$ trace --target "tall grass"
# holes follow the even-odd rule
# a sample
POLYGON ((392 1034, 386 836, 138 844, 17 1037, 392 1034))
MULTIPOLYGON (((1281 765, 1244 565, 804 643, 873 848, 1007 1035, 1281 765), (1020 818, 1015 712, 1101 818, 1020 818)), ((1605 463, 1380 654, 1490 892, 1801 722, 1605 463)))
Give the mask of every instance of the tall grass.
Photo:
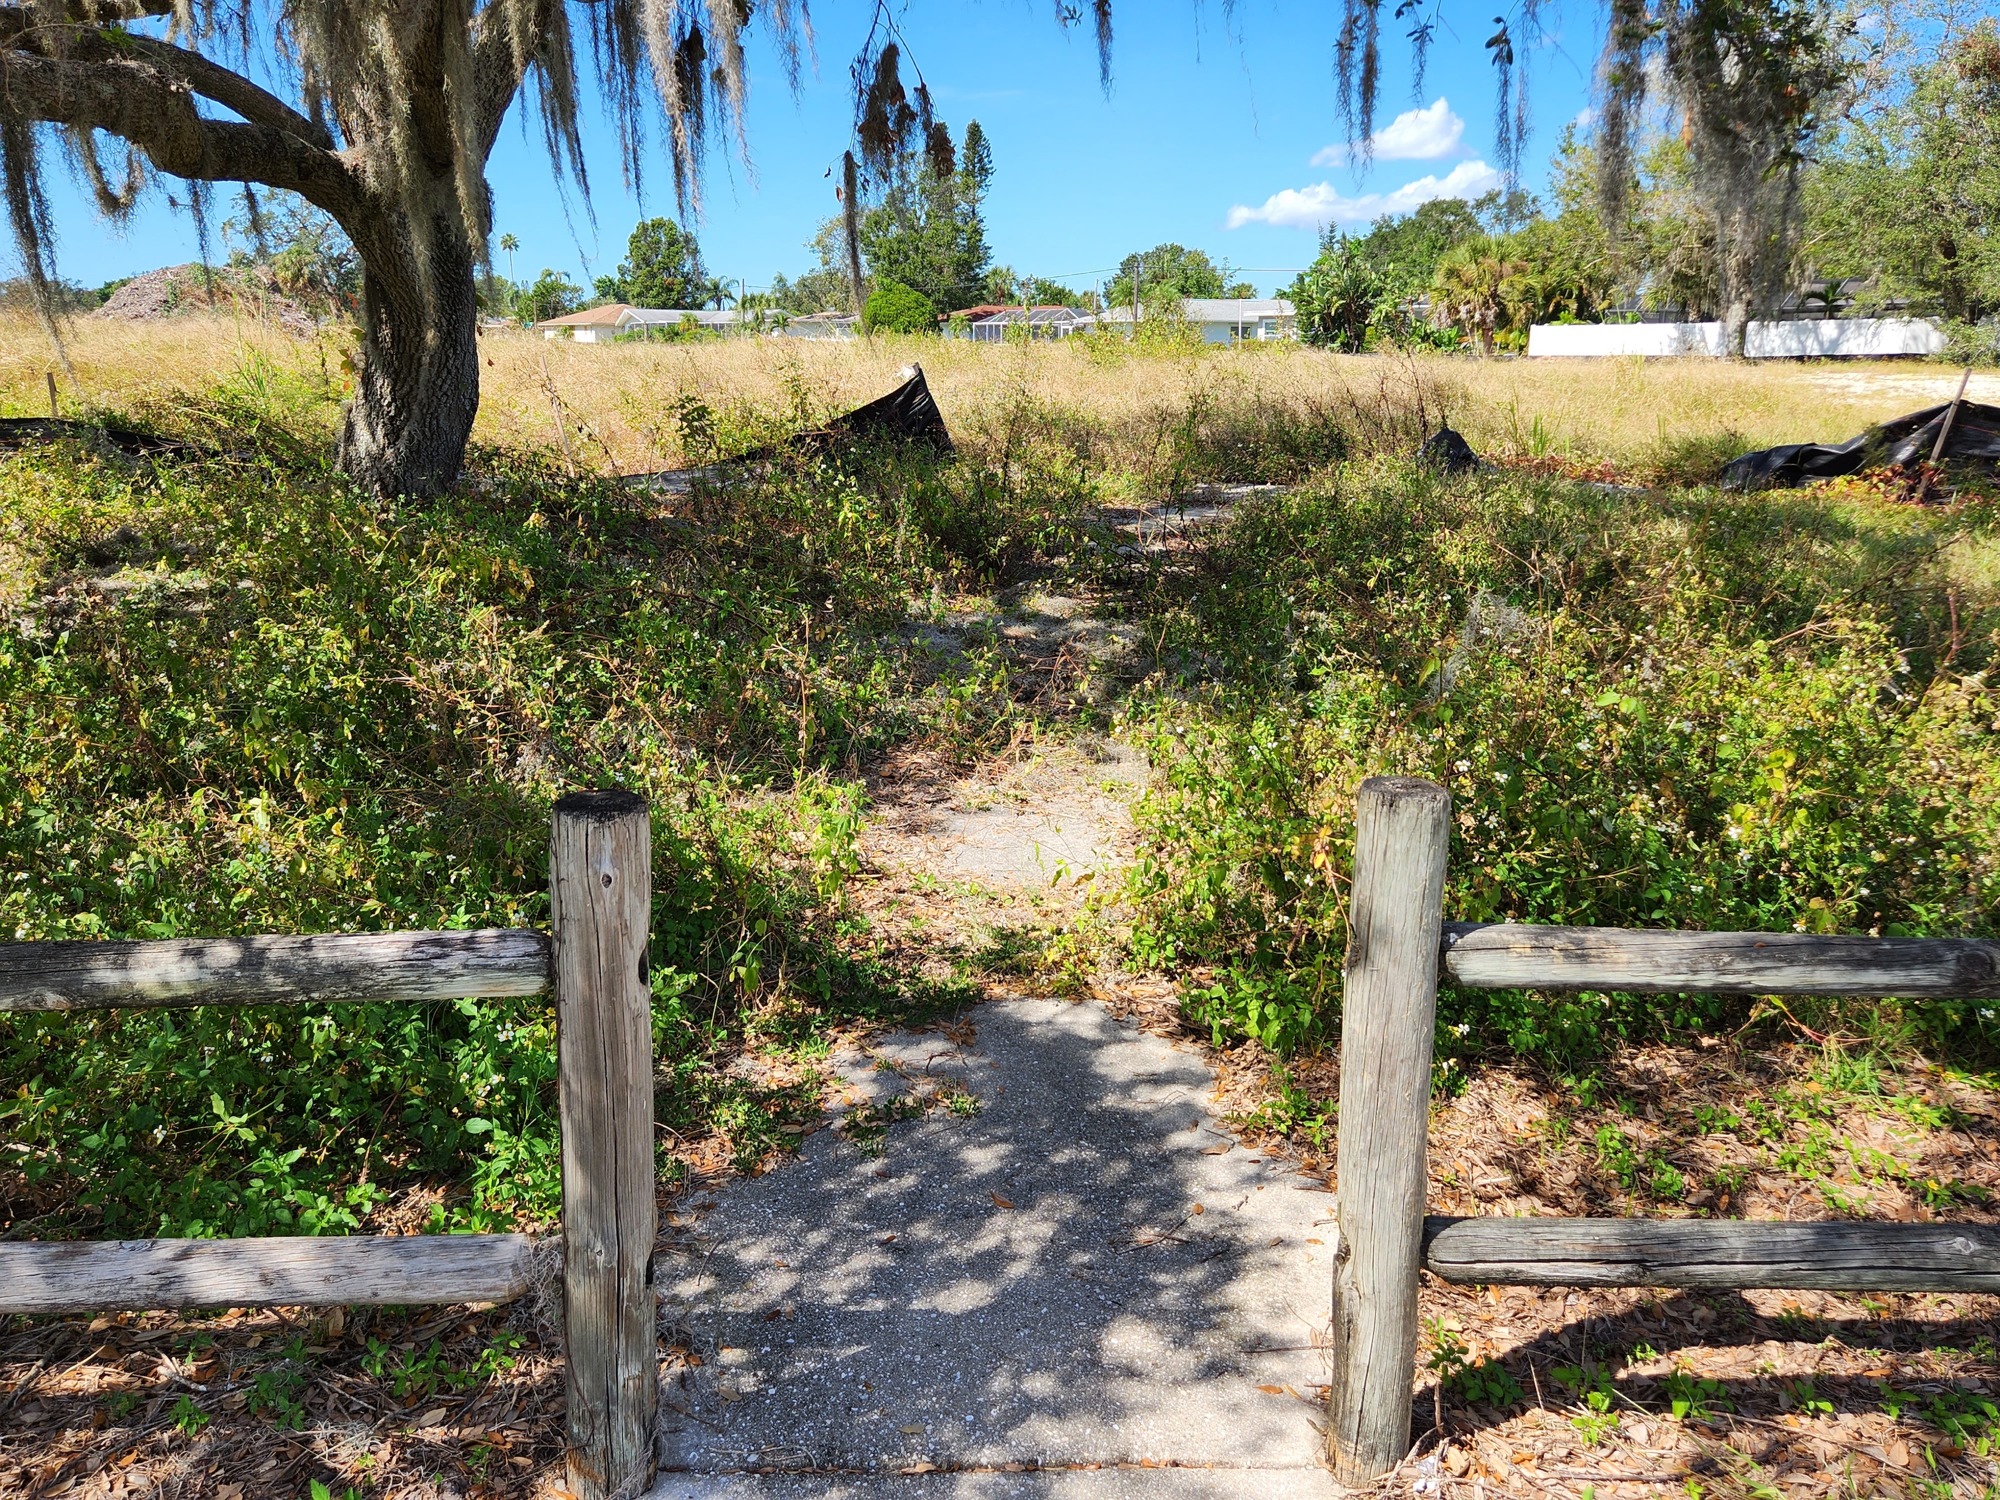
MULTIPOLYGON (((1066 443, 1092 465, 1155 485, 1189 477, 1273 478, 1271 449, 1304 433, 1304 445, 1277 460, 1282 474, 1343 451, 1408 446, 1415 427, 1444 421, 1462 430, 1480 451, 1632 461, 1683 441, 1732 434, 1745 446, 1843 438, 1870 422, 1949 395, 1950 378, 1922 367, 1658 360, 1485 361, 1436 355, 1348 357, 1286 344, 1225 349, 1168 345, 1136 348, 1105 338, 1012 346, 892 336, 839 344, 769 338, 595 347, 502 329, 482 334, 482 402, 476 437, 491 446, 546 448, 593 472, 655 470, 692 459, 675 414, 691 399, 750 430, 779 418, 802 425, 884 392, 909 362, 921 361, 956 436, 981 455, 1004 451, 1030 419, 1042 440, 1066 443)), ((297 341, 247 318, 193 318, 136 324, 86 317, 71 324, 70 347, 78 384, 64 387, 67 402, 169 413, 176 396, 209 390, 249 370, 292 378, 318 393, 325 427, 351 384, 351 334, 337 330, 297 341)), ((0 410, 45 411, 50 351, 32 324, 17 316, 0 325, 0 410)))

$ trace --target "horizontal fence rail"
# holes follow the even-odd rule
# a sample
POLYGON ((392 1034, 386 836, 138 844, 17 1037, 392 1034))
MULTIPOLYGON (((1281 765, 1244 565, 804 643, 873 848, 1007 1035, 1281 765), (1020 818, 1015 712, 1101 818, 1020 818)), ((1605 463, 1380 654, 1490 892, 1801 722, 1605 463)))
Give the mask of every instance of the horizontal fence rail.
MULTIPOLYGON (((511 928, 124 942, 43 942, 0 945, 0 1013, 320 1003, 410 1003, 552 994, 557 1017, 558 1113, 561 1135, 567 1492, 581 1500, 636 1494, 652 1480, 658 1360, 652 1254, 656 1237, 653 1032, 647 951, 651 909, 650 820, 645 799, 626 791, 570 793, 554 802, 550 834, 551 934, 511 928)), ((496 1235, 0 1243, 0 1313, 55 1314, 114 1309, 498 1303, 529 1291, 535 1256, 528 1236, 496 1235)))
POLYGON ((66 1011, 111 1008, 187 1008, 199 1006, 326 1003, 417 1002, 535 995, 549 988, 551 943, 545 935, 525 928, 114 942, 39 942, 0 945, 0 1011, 66 1011))
POLYGON ((1443 929, 1443 970, 1451 981, 1472 988, 1592 989, 1675 993, 1844 995, 1861 997, 2000 998, 2000 942, 1963 939, 1880 938, 1789 933, 1741 933, 1500 924, 1446 923, 1443 929))
POLYGON ((448 1304, 511 1301, 525 1294, 530 1284, 532 1241, 522 1234, 475 1235, 315 1237, 16 1243, 0 1244, 0 1313, 49 1314, 118 1310, 299 1306, 448 1304))
POLYGON ((1358 790, 1343 1009, 1337 1159, 1338 1202, 1327 1448, 1336 1480, 1359 1486, 1391 1471, 1408 1453, 1419 1271, 1453 1282, 1510 1285, 2000 1293, 2000 1226, 1918 1223, 1426 1217, 1428 1076, 1436 985, 1441 980, 1469 987, 1686 993, 2000 999, 2000 941, 1622 929, 1515 924, 1439 923, 1451 821, 1446 789, 1411 777, 1370 778, 1358 790))
POLYGON ((1423 1267, 1448 1282, 1507 1285, 1936 1292, 2000 1292, 2000 1226, 1946 1224, 1459 1217, 1432 1216, 1424 1220, 1423 1267))

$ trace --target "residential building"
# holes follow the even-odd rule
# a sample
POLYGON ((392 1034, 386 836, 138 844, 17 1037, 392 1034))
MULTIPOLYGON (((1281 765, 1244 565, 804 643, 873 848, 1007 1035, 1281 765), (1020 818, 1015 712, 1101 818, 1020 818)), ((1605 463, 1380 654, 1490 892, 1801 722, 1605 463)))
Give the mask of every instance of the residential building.
POLYGON ((691 328, 719 332, 732 331, 744 323, 756 321, 733 309, 649 309, 613 302, 563 317, 541 321, 532 326, 550 339, 567 336, 580 343, 606 343, 620 337, 657 336, 664 332, 691 328))
POLYGON ((1021 305, 985 304, 955 311, 940 319, 946 336, 967 338, 982 342, 1003 342, 1014 329, 1022 329, 1028 338, 1058 338, 1089 331, 1097 325, 1095 316, 1080 309, 1058 304, 1026 306, 1021 305))
POLYGON ((840 340, 857 338, 859 331, 859 318, 854 314, 829 310, 790 318, 777 330, 784 337, 821 340, 840 340))
MULTIPOLYGON (((1297 337, 1296 307, 1288 300, 1277 298, 1183 298, 1179 315, 1198 330, 1203 343, 1219 344, 1269 341, 1297 337)), ((1131 308, 1114 308, 1099 316, 1101 325, 1130 334, 1135 319, 1131 308)))

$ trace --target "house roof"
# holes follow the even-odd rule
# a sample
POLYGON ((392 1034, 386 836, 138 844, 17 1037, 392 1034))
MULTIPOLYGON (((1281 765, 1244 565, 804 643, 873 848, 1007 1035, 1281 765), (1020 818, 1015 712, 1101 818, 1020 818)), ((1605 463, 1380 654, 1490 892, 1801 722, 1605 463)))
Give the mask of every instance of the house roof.
POLYGON ((568 315, 540 321, 533 325, 537 328, 617 326, 626 314, 633 310, 625 303, 610 303, 568 315))
POLYGON ((1184 316, 1192 321, 1205 322, 1249 321, 1258 319, 1291 317, 1296 315, 1295 305, 1282 298, 1185 298, 1183 302, 1184 316))
POLYGON ((1066 305, 1057 304, 1028 307, 1013 306, 1001 309, 989 316, 973 319, 975 323, 981 325, 1005 325, 1024 324, 1040 326, 1071 322, 1095 322, 1093 315, 1066 305))
POLYGON ((1061 304, 1038 304, 1031 306, 1020 304, 982 304, 977 306, 955 310, 941 316, 941 320, 963 318, 976 322, 1004 314, 1043 314, 1067 312, 1075 313, 1079 316, 1089 316, 1080 310, 1061 304))
POLYGON ((674 325, 690 319, 703 326, 730 325, 742 321, 742 314, 734 309, 684 309, 674 308, 662 309, 631 307, 626 309, 635 323, 654 325, 674 325))

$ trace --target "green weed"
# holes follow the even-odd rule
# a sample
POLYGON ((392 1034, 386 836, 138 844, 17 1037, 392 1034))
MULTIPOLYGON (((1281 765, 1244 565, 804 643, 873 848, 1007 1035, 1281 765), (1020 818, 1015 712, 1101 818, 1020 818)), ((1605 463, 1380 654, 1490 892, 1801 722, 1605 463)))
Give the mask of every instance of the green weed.
POLYGON ((1734 1409, 1726 1397, 1726 1389, 1721 1382, 1697 1376, 1687 1371, 1675 1371, 1667 1376, 1664 1384, 1670 1413, 1675 1419, 1707 1423, 1714 1421, 1716 1412, 1734 1409))
POLYGON ((1472 1360, 1462 1338, 1453 1330, 1433 1321, 1430 1330, 1433 1347, 1426 1366, 1437 1374, 1445 1389, 1461 1401, 1507 1408, 1521 1400, 1523 1393, 1519 1383, 1497 1360, 1472 1360))
POLYGON ((1615 1407, 1617 1394, 1609 1372, 1600 1366, 1583 1367, 1561 1366, 1552 1372, 1557 1383, 1574 1394, 1584 1409, 1569 1420, 1587 1445, 1596 1446, 1618 1427, 1619 1420, 1615 1407))
MULTIPOLYGON (((0 602, 0 863, 22 877, 0 885, 0 935, 22 940, 544 924, 549 800, 570 787, 621 784, 647 792, 654 816, 653 980, 662 1123, 682 1135, 726 1126, 739 1161, 788 1144, 770 1096, 723 1065, 759 1026, 803 1050, 839 1020, 922 1013, 942 992, 878 958, 844 902, 858 865, 859 759, 912 735, 971 752, 1007 735, 1020 712, 1001 657, 939 662, 907 640, 911 607, 1082 544, 1090 474, 1029 444, 994 472, 891 454, 781 466, 755 483, 697 495, 671 516, 619 486, 559 478, 512 454, 477 453, 483 487, 420 505, 375 505, 318 466, 319 432, 284 440, 287 396, 270 369, 246 367, 222 403, 257 404, 263 459, 133 471, 56 449, 0 458, 9 570, 0 602)), ((438 1004, 0 1017, 0 1123, 37 1198, 61 1206, 41 1234, 336 1234, 360 1231, 407 1185, 450 1184, 433 1229, 497 1229, 551 1216, 556 1206, 554 1021, 546 999, 438 1004)), ((732 442, 729 414, 710 413, 710 438, 732 442)))

